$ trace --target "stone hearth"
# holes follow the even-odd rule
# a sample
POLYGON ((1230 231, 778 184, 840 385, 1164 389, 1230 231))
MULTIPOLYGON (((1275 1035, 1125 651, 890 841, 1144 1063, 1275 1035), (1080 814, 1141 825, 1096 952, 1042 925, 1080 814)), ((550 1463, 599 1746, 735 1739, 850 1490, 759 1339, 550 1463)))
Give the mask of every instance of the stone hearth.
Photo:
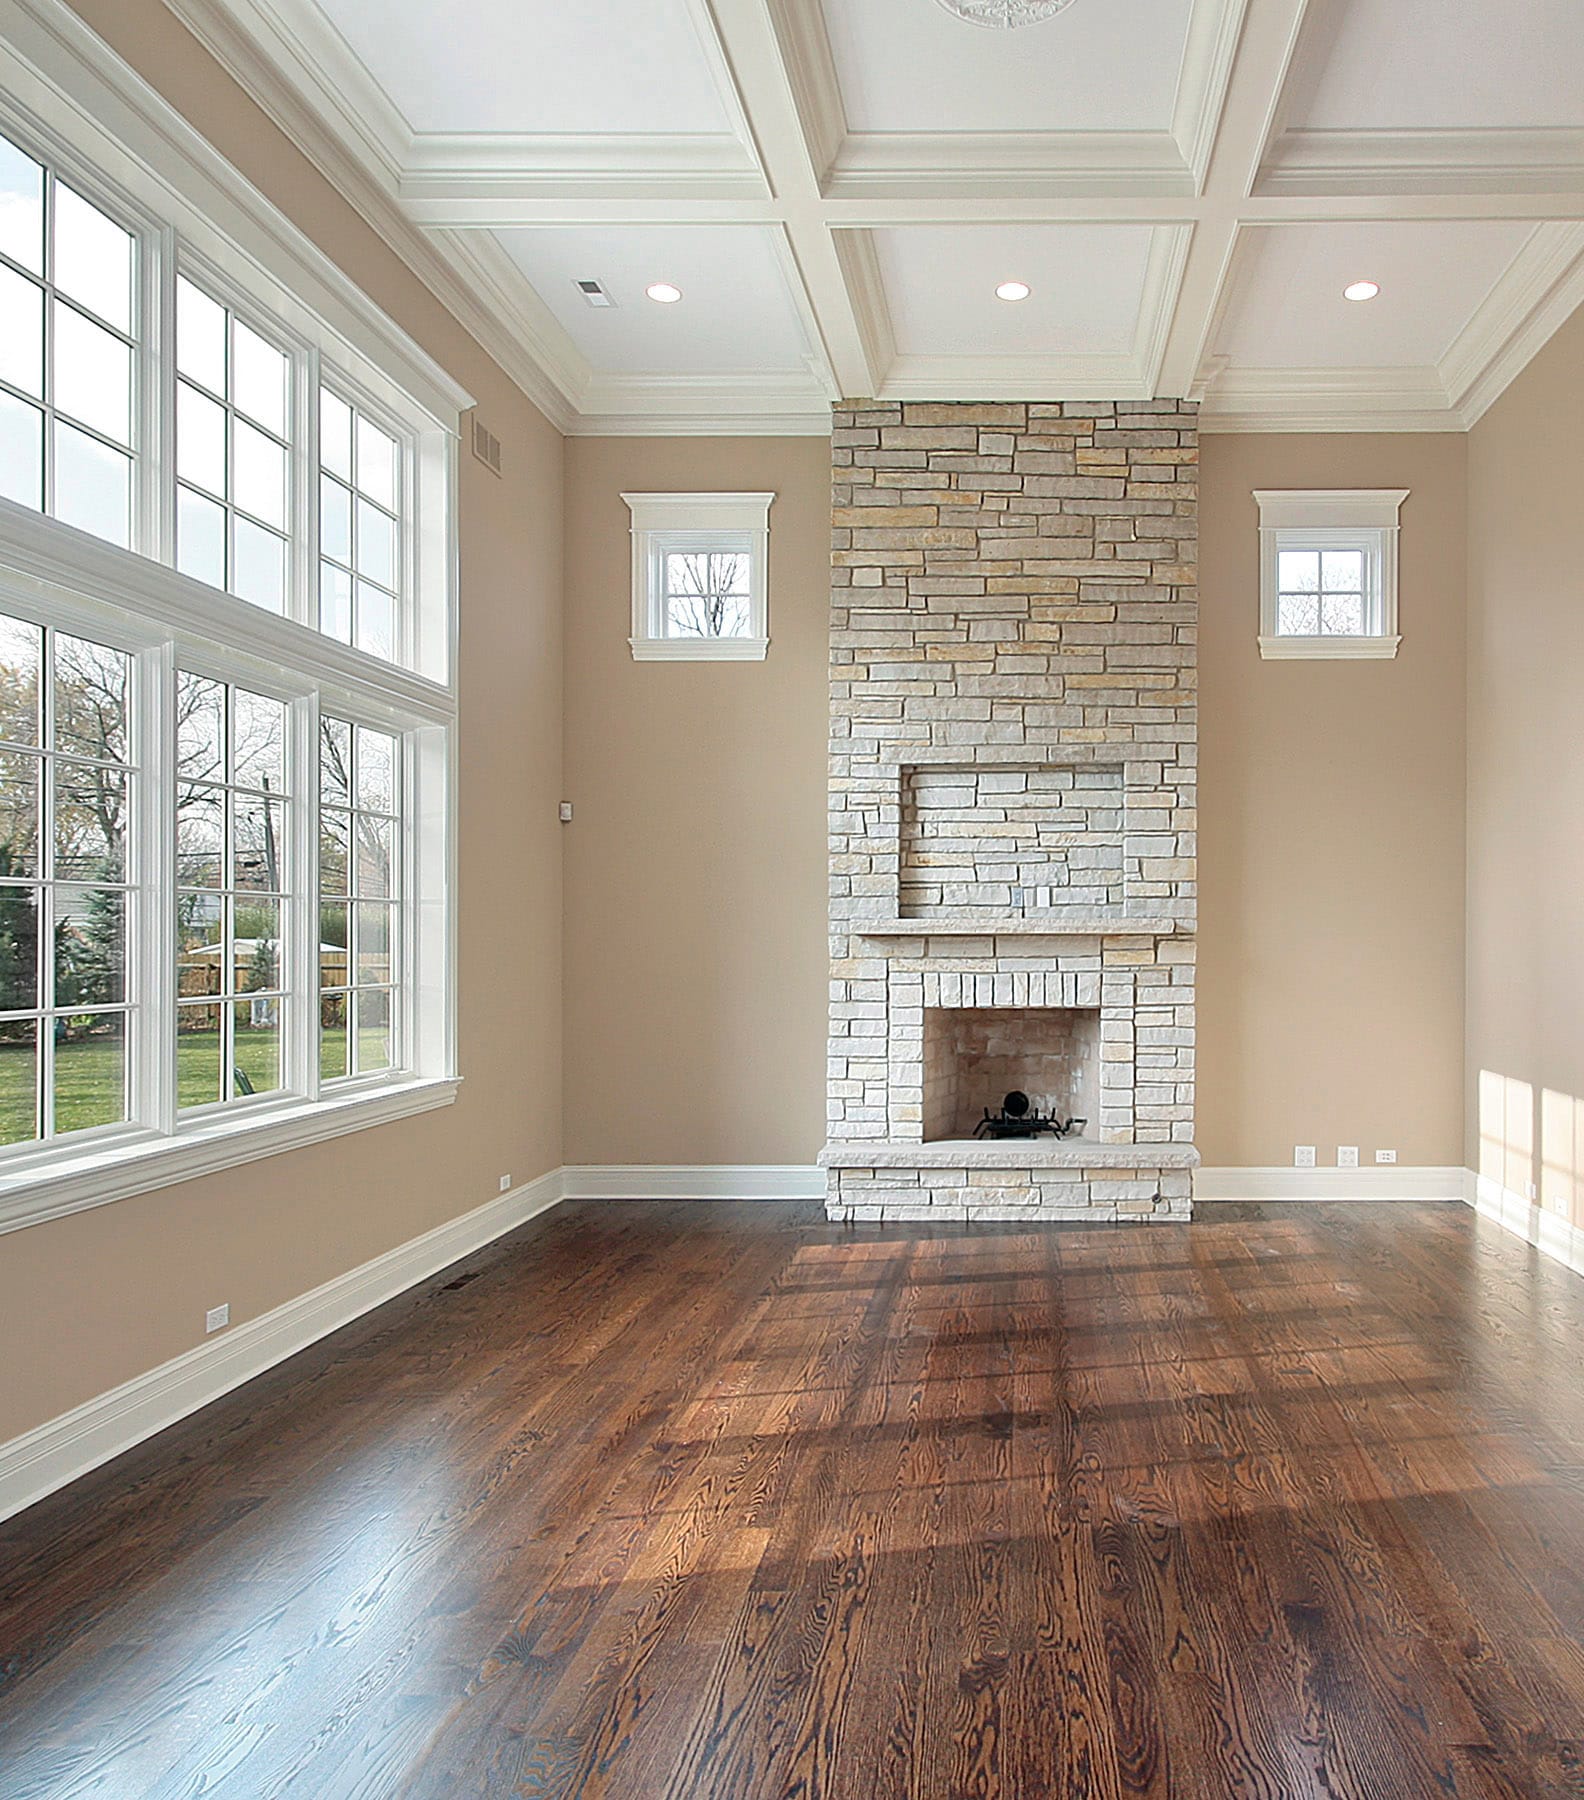
POLYGON ((1193 1169, 1197 424, 1188 405, 1123 403, 854 404, 837 409, 834 437, 831 795, 831 1011, 827 1208, 833 1218, 1186 1217, 1193 1169), (982 1144, 970 1139, 973 1122, 1015 1085, 1042 1106, 1088 1119, 1079 1139, 982 1144))

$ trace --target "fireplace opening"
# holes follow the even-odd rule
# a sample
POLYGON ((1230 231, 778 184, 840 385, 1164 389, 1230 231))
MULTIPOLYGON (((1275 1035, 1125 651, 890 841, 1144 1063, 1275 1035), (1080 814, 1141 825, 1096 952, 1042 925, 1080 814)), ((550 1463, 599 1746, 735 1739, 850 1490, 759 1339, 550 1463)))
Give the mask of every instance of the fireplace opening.
POLYGON ((1031 1112, 1065 1121, 1074 1117, 1090 1121, 1079 1134, 1098 1135, 1093 1122, 1099 1120, 1100 1017, 1098 1008, 925 1008, 924 1022, 923 1136, 927 1142, 973 1137, 987 1112, 999 1114, 1009 1093, 1025 1095, 1031 1112))

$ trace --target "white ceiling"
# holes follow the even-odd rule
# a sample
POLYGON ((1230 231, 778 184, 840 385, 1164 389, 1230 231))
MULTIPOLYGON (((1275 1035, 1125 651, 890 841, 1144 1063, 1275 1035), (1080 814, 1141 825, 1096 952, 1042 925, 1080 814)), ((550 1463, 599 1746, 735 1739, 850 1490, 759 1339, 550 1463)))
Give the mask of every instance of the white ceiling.
POLYGON ((824 431, 836 395, 954 398, 1196 396, 1210 429, 1460 429, 1475 419, 1584 296, 1584 0, 1129 0, 1077 0, 1054 18, 1017 32, 976 28, 929 0, 472 0, 442 11, 427 0, 168 0, 566 431, 824 431), (619 303, 595 312, 575 295, 576 277, 601 279, 619 303), (1360 307, 1340 300, 1342 285, 1365 276, 1381 282, 1381 298, 1360 307), (641 294, 656 279, 683 287, 682 303, 659 308, 641 294), (1032 298, 1011 307, 992 296, 1006 278, 1030 282, 1032 298))

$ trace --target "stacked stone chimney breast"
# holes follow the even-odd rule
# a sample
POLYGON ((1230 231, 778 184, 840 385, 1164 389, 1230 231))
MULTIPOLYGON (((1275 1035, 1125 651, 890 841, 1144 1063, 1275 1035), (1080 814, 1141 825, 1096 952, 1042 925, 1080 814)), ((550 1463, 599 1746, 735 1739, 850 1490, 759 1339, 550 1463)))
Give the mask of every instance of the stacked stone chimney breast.
POLYGON ((839 1219, 1183 1219, 1190 1211, 1194 1115, 1197 409, 1175 402, 929 404, 852 401, 836 408, 833 437, 830 806, 831 1014, 828 1077, 827 1212, 839 1219), (1075 1137, 985 1142, 970 1132, 1003 1083, 1024 1089, 1044 1109, 1087 1117, 1075 1137))

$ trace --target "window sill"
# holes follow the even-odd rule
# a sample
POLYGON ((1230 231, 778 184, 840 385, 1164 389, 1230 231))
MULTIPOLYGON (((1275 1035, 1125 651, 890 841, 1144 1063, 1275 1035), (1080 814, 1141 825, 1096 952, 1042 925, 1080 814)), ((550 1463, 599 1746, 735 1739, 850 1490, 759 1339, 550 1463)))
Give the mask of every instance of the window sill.
POLYGON ((660 639, 633 638, 629 640, 634 660, 681 661, 749 661, 766 659, 769 641, 767 637, 736 637, 738 638, 660 639))
POLYGON ((1340 636, 1277 636, 1261 635, 1258 640, 1261 657, 1268 660, 1385 660, 1395 658, 1401 639, 1398 635, 1344 637, 1340 636))
POLYGON ((0 1234, 210 1174, 248 1162, 452 1104, 457 1096, 459 1078, 412 1078, 313 1103, 294 1098, 248 1111, 244 1117, 206 1119, 169 1137, 144 1133, 84 1145, 81 1155, 68 1155, 0 1175, 0 1234))

